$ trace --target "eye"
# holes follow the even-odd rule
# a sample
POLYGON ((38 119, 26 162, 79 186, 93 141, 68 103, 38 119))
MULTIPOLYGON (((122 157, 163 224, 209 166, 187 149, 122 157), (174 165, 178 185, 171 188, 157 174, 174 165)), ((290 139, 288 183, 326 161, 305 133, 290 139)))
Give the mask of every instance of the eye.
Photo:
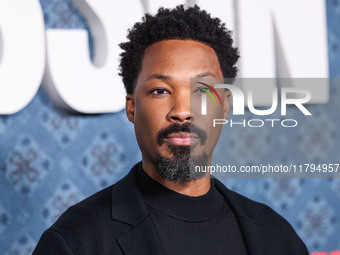
POLYGON ((153 90, 152 89, 151 94, 159 95, 168 94, 170 93, 166 90, 161 88, 158 88, 153 90))
POLYGON ((206 87, 202 88, 204 87, 197 87, 197 90, 195 92, 201 93, 205 93, 210 92, 211 94, 212 91, 208 88, 206 87))

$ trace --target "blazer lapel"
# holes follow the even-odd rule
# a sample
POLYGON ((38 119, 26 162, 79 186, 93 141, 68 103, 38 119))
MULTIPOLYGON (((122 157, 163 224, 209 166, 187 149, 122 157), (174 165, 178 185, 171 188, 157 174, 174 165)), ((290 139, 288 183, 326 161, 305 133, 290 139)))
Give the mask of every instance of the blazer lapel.
POLYGON ((149 216, 136 226, 130 231, 121 237, 117 239, 118 242, 125 255, 140 255, 161 254, 165 254, 161 245, 158 235, 157 231, 152 221, 150 216, 149 216))
MULTIPOLYGON (((127 176, 115 184, 112 190, 112 219, 124 223, 128 225, 127 231, 117 238, 117 241, 124 254, 165 254, 163 249, 155 226, 148 212, 141 193, 138 188, 137 170, 140 163, 133 167, 127 176)), ((276 250, 280 241, 275 239, 279 235, 277 225, 263 224, 255 218, 263 209, 256 207, 245 210, 234 197, 231 191, 226 188, 223 184, 216 179, 216 186, 221 193, 225 198, 234 212, 238 220, 247 248, 249 255, 281 255, 280 250, 276 250)))
POLYGON ((235 199, 231 191, 224 186, 221 182, 216 179, 216 186, 221 193, 224 197, 232 209, 235 214, 241 229, 247 248, 249 255, 273 255, 271 254, 279 255, 282 253, 278 250, 276 250, 279 245, 279 240, 275 239, 275 237, 279 236, 278 229, 276 225, 268 224, 263 224, 255 218, 260 214, 264 207, 259 208, 257 207, 251 208, 247 208, 247 212, 240 205, 235 199))
POLYGON ((138 188, 138 180, 137 171, 140 163, 137 163, 131 170, 127 176, 115 184, 112 190, 112 219, 128 224, 130 226, 129 230, 117 239, 117 241, 125 255, 132 254, 164 254, 156 228, 148 212, 141 193, 138 188))
POLYGON ((271 254, 279 255, 282 253, 278 250, 274 249, 278 247, 278 240, 272 238, 278 236, 278 230, 275 226, 271 225, 262 225, 250 220, 245 218, 239 217, 239 222, 243 235, 248 251, 249 255, 273 255, 271 254))

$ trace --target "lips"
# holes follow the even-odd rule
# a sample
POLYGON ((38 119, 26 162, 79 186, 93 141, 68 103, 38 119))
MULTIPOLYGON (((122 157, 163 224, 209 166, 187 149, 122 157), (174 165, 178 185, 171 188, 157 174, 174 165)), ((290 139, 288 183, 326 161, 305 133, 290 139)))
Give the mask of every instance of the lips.
POLYGON ((168 135, 165 139, 166 142, 177 146, 191 146, 195 144, 199 141, 199 137, 194 133, 182 132, 175 132, 177 133, 172 133, 168 135))
POLYGON ((205 131, 199 128, 192 123, 188 122, 184 124, 174 123, 167 127, 160 130, 157 135, 157 142, 160 147, 163 143, 167 143, 168 145, 185 146, 192 146, 199 142, 202 146, 205 142, 207 137, 205 131))

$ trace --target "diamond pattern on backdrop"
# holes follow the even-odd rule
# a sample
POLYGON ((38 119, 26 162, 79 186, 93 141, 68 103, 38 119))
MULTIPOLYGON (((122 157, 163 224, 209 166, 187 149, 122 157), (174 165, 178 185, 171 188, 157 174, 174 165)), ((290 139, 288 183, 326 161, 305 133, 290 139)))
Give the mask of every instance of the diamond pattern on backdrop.
POLYGON ((6 166, 7 166, 4 170, 5 175, 8 181, 12 183, 13 186, 16 191, 25 195, 29 195, 33 193, 39 184, 39 182, 42 182, 46 176, 49 169, 51 169, 52 161, 46 154, 43 149, 39 147, 33 138, 25 137, 19 139, 17 144, 14 150, 11 154, 7 159, 6 166))
POLYGON ((78 188, 73 182, 69 180, 65 180, 60 184, 56 190, 47 201, 44 206, 44 210, 42 212, 42 217, 45 222, 47 227, 51 226, 60 216, 63 212, 76 203, 82 200, 85 197, 81 193, 78 188))
POLYGON ((88 178, 89 178, 98 189, 108 186, 108 181, 113 179, 114 175, 121 170, 120 163, 122 158, 121 147, 115 140, 116 140, 112 135, 108 136, 109 132, 103 132, 96 137, 91 145, 85 153, 81 160, 81 164, 80 169, 81 167, 88 178))

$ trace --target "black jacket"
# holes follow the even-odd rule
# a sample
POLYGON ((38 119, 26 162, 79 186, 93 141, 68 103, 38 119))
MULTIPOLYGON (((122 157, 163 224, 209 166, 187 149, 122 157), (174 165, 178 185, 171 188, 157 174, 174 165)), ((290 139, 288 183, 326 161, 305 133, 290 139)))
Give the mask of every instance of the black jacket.
MULTIPOLYGON (((113 185, 97 193, 67 210, 57 221, 54 225, 44 232, 33 254, 38 255, 49 255, 78 254, 83 255, 92 254, 96 255, 103 254, 167 254, 163 250, 157 233, 148 212, 137 184, 137 164, 133 167, 128 175, 113 185)), ((250 255, 304 255, 308 254, 306 247, 288 222, 266 205, 252 201, 226 188, 220 181, 216 180, 216 186, 232 208, 239 222, 250 255)))

